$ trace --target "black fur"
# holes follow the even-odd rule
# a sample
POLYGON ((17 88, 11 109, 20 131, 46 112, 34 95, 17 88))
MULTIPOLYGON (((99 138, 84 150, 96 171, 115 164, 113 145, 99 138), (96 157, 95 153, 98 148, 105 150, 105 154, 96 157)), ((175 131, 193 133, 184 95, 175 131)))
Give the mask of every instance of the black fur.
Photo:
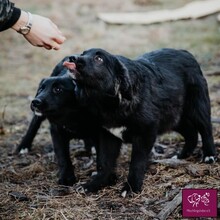
POLYGON ((93 126, 94 131, 98 130, 93 122, 91 118, 87 118, 87 115, 82 113, 85 111, 82 107, 79 115, 79 109, 76 102, 74 90, 75 88, 75 83, 70 79, 68 75, 63 75, 65 76, 52 77, 42 80, 35 98, 32 102, 31 107, 34 112, 39 113, 39 112, 49 120, 51 127, 51 135, 53 143, 54 150, 58 161, 59 171, 59 184, 66 185, 71 185, 76 182, 74 171, 70 157, 69 150, 69 142, 72 138, 76 138, 80 139, 92 137, 94 145, 97 146, 97 139, 96 132, 92 133, 92 129, 89 128, 89 125, 93 126), (86 124, 89 119, 90 122, 86 129, 84 125, 86 124))
MULTIPOLYGON (((99 121, 101 125, 110 128, 124 126, 128 129, 124 133, 124 140, 133 143, 130 167, 127 181, 124 186, 123 190, 136 192, 140 191, 142 186, 147 162, 152 148, 158 134, 173 130, 179 132, 185 139, 185 145, 182 151, 178 156, 180 158, 185 158, 191 155, 197 144, 199 133, 202 138, 202 142, 203 158, 215 155, 215 148, 213 142, 212 129, 210 119, 210 103, 207 84, 199 65, 193 56, 185 50, 163 49, 142 55, 135 60, 131 60, 125 57, 111 54, 101 49, 91 49, 84 52, 80 55, 71 57, 70 62, 75 62, 76 68, 71 70, 72 77, 76 80, 77 86, 77 95, 81 104, 86 107, 94 114, 99 115, 99 121)), ((112 166, 116 159, 119 153, 110 153, 109 147, 102 149, 105 158, 100 160, 100 166, 112 166)), ((99 180, 95 179, 89 186, 89 190, 94 191, 100 188, 99 180)))
POLYGON ((53 145, 56 156, 58 161, 59 171, 59 184, 66 185, 71 185, 76 182, 76 178, 74 172, 74 168, 73 168, 69 153, 69 141, 73 138, 84 138, 85 136, 84 142, 86 151, 88 155, 91 154, 91 147, 97 144, 94 136, 92 139, 86 134, 82 135, 80 132, 80 126, 75 118, 77 118, 78 114, 75 96, 74 91, 75 87, 75 83, 69 78, 67 72, 69 71, 63 66, 63 62, 69 58, 65 57, 62 61, 57 64, 52 73, 50 78, 44 79, 41 82, 35 98, 31 103, 31 107, 33 111, 37 111, 43 115, 39 116, 35 114, 32 119, 27 131, 21 142, 16 149, 16 153, 20 153, 22 150, 26 149, 31 150, 32 143, 42 122, 47 118, 50 122, 50 128, 53 145))
MULTIPOLYGON (((21 142, 16 149, 16 153, 18 153, 22 150, 26 149, 31 150, 32 143, 41 124, 45 119, 49 120, 51 127, 51 134, 54 150, 58 161, 59 171, 59 184, 66 185, 71 185, 77 181, 74 172, 74 168, 71 161, 69 153, 69 142, 72 138, 83 139, 87 153, 91 153, 91 147, 95 145, 97 156, 97 170, 99 170, 99 174, 94 178, 97 178, 100 186, 105 186, 113 184, 116 182, 115 167, 117 155, 119 152, 121 144, 121 140, 116 137, 100 126, 97 118, 88 113, 87 108, 82 107, 76 102, 75 89, 76 86, 74 81, 67 75, 68 70, 63 66, 63 62, 69 58, 67 56, 59 63, 55 67, 50 77, 42 80, 40 84, 35 99, 31 102, 31 107, 34 112, 43 116, 34 115, 27 131, 21 142), (99 145, 104 145, 105 152, 109 151, 109 155, 112 154, 113 162, 112 160, 110 166, 107 164, 101 167, 99 162, 100 158, 105 160, 106 154, 103 153, 103 150, 99 150, 99 145)), ((96 187, 88 191, 96 191, 96 187)))
MULTIPOLYGON (((58 161, 59 171, 59 184, 66 185, 71 185, 76 182, 74 171, 70 157, 69 150, 69 141, 73 138, 92 140, 96 148, 97 156, 97 168, 100 174, 104 168, 100 168, 99 161, 105 157, 100 149, 106 149, 107 152, 108 145, 113 147, 110 153, 114 152, 114 147, 118 153, 121 145, 121 140, 111 134, 106 130, 100 126, 96 118, 91 116, 85 107, 79 105, 76 100, 75 92, 75 82, 67 75, 64 76, 52 77, 45 79, 41 82, 36 96, 32 103, 31 107, 34 112, 41 113, 48 119, 51 125, 51 134, 55 153, 58 161), (106 147, 98 147, 103 145, 106 147)), ((110 185, 116 182, 116 176, 114 173, 115 162, 113 161, 113 165, 108 170, 109 175, 104 174, 98 183, 102 186, 110 185)), ((115 155, 111 156, 114 160, 115 155)), ((96 178, 100 178, 98 174, 96 178)))
MULTIPOLYGON (((46 118, 45 116, 38 116, 34 115, 29 125, 28 129, 26 133, 22 139, 20 143, 17 147, 15 151, 16 154, 20 153, 22 150, 26 150, 30 151, 32 146, 33 141, 36 135, 39 128, 40 128, 41 124, 46 118)), ((57 76, 61 76, 68 73, 67 69, 63 67, 63 63, 64 61, 69 59, 69 57, 66 57, 63 59, 56 65, 51 74, 51 77, 57 76)))

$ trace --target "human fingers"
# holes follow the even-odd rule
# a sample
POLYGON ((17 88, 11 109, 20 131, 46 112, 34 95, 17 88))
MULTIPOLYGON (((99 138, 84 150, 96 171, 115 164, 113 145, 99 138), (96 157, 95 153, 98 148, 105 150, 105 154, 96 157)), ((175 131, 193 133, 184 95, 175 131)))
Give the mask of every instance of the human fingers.
POLYGON ((51 50, 52 48, 50 45, 44 44, 43 47, 48 50, 51 50))
POLYGON ((62 35, 59 36, 57 36, 57 37, 53 39, 56 43, 61 44, 67 39, 62 35))
POLYGON ((52 48, 54 50, 59 50, 60 49, 60 45, 57 46, 52 48))
POLYGON ((51 49, 55 50, 59 50, 61 46, 58 44, 54 45, 56 44, 44 44, 43 47, 48 50, 52 50, 51 49))
POLYGON ((51 20, 51 23, 54 28, 55 31, 56 29, 56 37, 53 38, 53 39, 56 43, 61 44, 66 40, 66 38, 63 34, 59 29, 56 24, 54 24, 51 20))
POLYGON ((48 42, 43 42, 47 45, 48 49, 50 46, 50 49, 59 50, 61 46, 61 44, 67 39, 61 34, 56 34, 56 35, 55 37, 51 37, 51 39, 48 39, 48 42))

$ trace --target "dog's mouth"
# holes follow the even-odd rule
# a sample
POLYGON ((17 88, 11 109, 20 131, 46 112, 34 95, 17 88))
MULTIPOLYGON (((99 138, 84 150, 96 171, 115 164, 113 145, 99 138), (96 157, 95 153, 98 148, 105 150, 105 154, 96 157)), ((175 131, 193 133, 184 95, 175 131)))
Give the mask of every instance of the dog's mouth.
POLYGON ((36 116, 40 117, 44 116, 49 117, 51 115, 57 114, 56 113, 56 111, 50 110, 41 110, 37 108, 33 107, 32 106, 32 110, 36 116))
POLYGON ((80 76, 80 74, 78 70, 77 72, 76 65, 74 62, 64 61, 63 63, 63 67, 64 66, 69 70, 68 75, 75 80, 80 76))
POLYGON ((35 115, 41 117, 45 115, 45 113, 41 110, 35 107, 31 106, 31 109, 35 115))
POLYGON ((54 118, 55 116, 55 118, 59 116, 61 114, 59 112, 54 110, 55 111, 51 110, 45 111, 40 111, 36 109, 33 111, 36 116, 41 117, 43 116, 49 118, 54 118))
POLYGON ((43 113, 37 109, 35 109, 34 112, 35 115, 40 117, 43 116, 43 113))
POLYGON ((31 109, 35 115, 40 117, 44 115, 43 114, 41 110, 36 107, 35 107, 33 103, 31 103, 31 107, 30 105, 31 109))

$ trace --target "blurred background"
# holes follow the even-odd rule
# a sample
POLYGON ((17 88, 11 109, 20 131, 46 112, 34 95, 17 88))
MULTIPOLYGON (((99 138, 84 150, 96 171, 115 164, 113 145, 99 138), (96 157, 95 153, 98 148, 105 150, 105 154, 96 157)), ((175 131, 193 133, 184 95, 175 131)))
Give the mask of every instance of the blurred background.
POLYGON ((25 10, 48 17, 55 22, 67 38, 60 51, 49 51, 31 46, 24 39, 11 29, 1 33, 0 40, 0 111, 2 110, 3 106, 7 105, 7 111, 11 110, 11 105, 13 105, 12 111, 20 110, 15 114, 21 114, 21 117, 25 117, 28 107, 25 101, 27 96, 34 96, 39 81, 44 77, 49 76, 53 68, 64 56, 75 53, 80 53, 87 48, 98 47, 103 48, 113 53, 124 55, 133 58, 145 52, 165 47, 181 48, 188 50, 195 55, 204 70, 219 68, 220 63, 219 59, 220 55, 220 28, 216 14, 211 16, 196 20, 186 20, 148 25, 110 25, 105 23, 97 18, 97 13, 108 12, 142 12, 163 9, 172 9, 181 7, 192 0, 180 0, 176 1, 168 0, 114 0, 110 1, 100 0, 93 1, 85 0, 75 1, 63 0, 62 2, 49 0, 29 1, 20 0, 16 2, 16 6, 25 10))
MULTIPOLYGON (((15 164, 14 159, 10 154, 19 142, 24 134, 32 114, 29 106, 31 98, 35 96, 36 90, 41 79, 49 76, 53 68, 64 56, 81 52, 92 47, 100 47, 112 53, 126 56, 130 58, 134 58, 144 53, 164 47, 176 48, 189 50, 197 59, 206 75, 213 72, 218 74, 211 74, 207 76, 211 98, 212 110, 213 117, 219 118, 220 88, 220 47, 220 24, 217 20, 217 14, 208 16, 201 19, 187 20, 181 20, 173 22, 166 22, 158 24, 144 25, 119 25, 107 24, 97 18, 98 13, 107 12, 144 12, 161 9, 172 9, 180 7, 193 0, 177 0, 113 0, 109 1, 103 0, 76 0, 72 1, 68 0, 57 1, 49 0, 40 0, 36 1, 32 0, 15 1, 17 7, 50 18, 60 29, 63 32, 67 39, 59 51, 48 51, 44 49, 31 46, 24 38, 14 31, 10 30, 0 33, 0 133, 0 165, 1 169, 0 182, 10 181, 10 177, 4 176, 4 167, 9 167, 15 164)), ((41 135, 35 145, 40 146, 50 143, 50 138, 47 124, 40 131, 41 135)), ((4 197, 5 201, 4 206, 0 207, 0 211, 5 220, 7 211, 6 204, 10 203, 8 197, 4 197)), ((27 218, 28 214, 18 219, 40 219, 44 215, 39 214, 33 215, 32 218, 27 218)), ((214 126, 215 141, 218 142, 219 136, 219 128, 214 126)), ((8 188, 1 191, 2 195, 13 186, 9 185, 8 188)), ((48 219, 55 219, 53 214, 48 215, 48 219)), ((94 214, 87 218, 77 218, 80 219, 93 219, 94 214)), ((7 219, 15 219, 15 216, 11 216, 7 219)), ((54 183, 57 178, 52 175, 54 183)), ((17 212, 15 209, 16 216, 20 216, 17 212)), ((74 219, 70 215, 69 219, 74 219)), ((39 152, 38 159, 41 157, 39 152)), ((27 160, 32 163, 30 158, 27 160)), ((59 219, 65 219, 61 217, 59 219)))

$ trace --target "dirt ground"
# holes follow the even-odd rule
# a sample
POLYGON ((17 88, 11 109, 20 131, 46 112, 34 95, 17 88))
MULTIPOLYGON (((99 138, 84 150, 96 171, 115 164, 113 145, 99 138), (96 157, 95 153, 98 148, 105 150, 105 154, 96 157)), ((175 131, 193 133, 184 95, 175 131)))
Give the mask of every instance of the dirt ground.
MULTIPOLYGON (((126 198, 120 197, 120 190, 127 175, 129 163, 130 146, 123 146, 117 169, 118 177, 118 182, 115 186, 106 188, 96 194, 86 195, 77 190, 79 185, 89 179, 91 174, 95 169, 95 162, 90 168, 82 168, 88 158, 84 157, 75 157, 76 153, 83 148, 81 140, 75 140, 71 142, 71 156, 76 168, 76 174, 79 179, 79 183, 72 187, 62 187, 57 185, 57 169, 56 160, 53 156, 48 123, 44 123, 34 141, 32 152, 26 155, 13 155, 13 151, 19 143, 26 130, 32 116, 30 108, 30 100, 34 96, 39 83, 42 78, 49 76, 53 68, 64 56, 75 53, 79 53, 86 49, 93 47, 101 47, 113 53, 120 54, 133 58, 145 52, 165 47, 188 49, 198 60, 206 76, 209 86, 213 118, 220 119, 220 75, 209 75, 210 71, 220 73, 220 25, 217 21, 215 14, 198 20, 188 20, 149 25, 108 25, 97 19, 97 12, 148 11, 156 9, 171 8, 182 6, 191 0, 115 0, 107 1, 71 0, 55 1, 49 0, 29 1, 21 0, 17 2, 17 6, 36 13, 50 17, 60 28, 68 39, 59 51, 49 51, 32 47, 23 38, 11 30, 1 33, 0 44, 0 157, 0 219, 4 220, 21 219, 58 219, 77 219, 115 219, 154 219, 163 210, 167 210, 166 206, 178 196, 183 188, 211 188, 218 189, 218 199, 220 195, 220 171, 219 156, 217 162, 212 165, 200 163, 201 143, 192 157, 182 163, 175 163, 167 159, 180 150, 183 145, 182 139, 174 134, 165 135, 158 138, 157 145, 165 151, 152 157, 161 161, 152 163, 146 175, 142 192, 126 198)), ((213 123, 213 134, 218 153, 220 153, 220 128, 219 123, 213 123)), ((174 205, 172 210, 167 219, 182 219, 181 203, 174 205)))

